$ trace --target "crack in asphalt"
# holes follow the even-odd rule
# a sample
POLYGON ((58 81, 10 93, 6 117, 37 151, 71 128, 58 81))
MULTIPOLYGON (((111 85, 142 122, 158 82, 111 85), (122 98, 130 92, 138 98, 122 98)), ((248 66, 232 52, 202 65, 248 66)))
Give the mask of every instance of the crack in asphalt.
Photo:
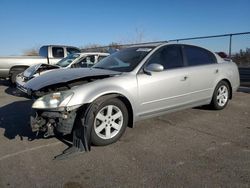
POLYGON ((45 147, 48 147, 60 144, 61 143, 63 142, 55 142, 53 143, 52 143, 44 145, 31 148, 27 149, 17 152, 5 155, 1 157, 0 156, 0 161, 7 159, 11 157, 17 156, 21 154, 36 150, 38 150, 45 147))

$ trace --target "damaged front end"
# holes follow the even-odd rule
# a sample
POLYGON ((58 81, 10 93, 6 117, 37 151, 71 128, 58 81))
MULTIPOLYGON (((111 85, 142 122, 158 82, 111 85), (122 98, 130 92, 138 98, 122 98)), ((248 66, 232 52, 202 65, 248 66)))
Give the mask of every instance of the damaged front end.
POLYGON ((60 112, 56 111, 43 111, 40 110, 36 111, 34 116, 31 116, 31 122, 30 120, 32 131, 38 133, 36 134, 42 133, 44 138, 47 138, 55 135, 55 133, 59 133, 63 135, 70 134, 72 131, 74 123, 76 116, 76 110, 68 111, 64 111, 60 112))
POLYGON ((31 66, 28 68, 23 72, 17 75, 16 80, 17 89, 18 89, 23 92, 29 95, 29 90, 25 85, 26 83, 34 78, 35 78, 43 74, 52 70, 58 69, 60 68, 59 66, 46 64, 41 63, 39 64, 38 64, 31 66))
POLYGON ((60 92, 52 93, 44 96, 38 99, 33 103, 32 108, 36 111, 35 115, 31 117, 31 125, 32 131, 40 132, 44 132, 44 137, 48 137, 54 135, 55 130, 63 134, 67 134, 71 133, 76 115, 76 112, 77 108, 81 105, 76 105, 69 108, 67 105, 71 99, 73 97, 74 93, 70 91, 62 91, 60 92))
POLYGON ((55 157, 57 159, 63 159, 72 154, 81 152, 86 151, 90 151, 90 130, 91 130, 90 126, 85 124, 84 118, 80 121, 80 125, 77 117, 79 113, 85 117, 85 113, 86 109, 84 109, 90 105, 86 104, 81 104, 70 106, 68 106, 69 101, 70 101, 74 94, 75 93, 69 90, 67 91, 62 91, 54 93, 49 94, 39 98, 33 103, 32 107, 35 111, 34 116, 31 116, 31 120, 30 124, 31 124, 32 131, 37 133, 37 135, 42 132, 44 139, 58 134, 63 135, 69 134, 73 133, 73 142, 72 146, 67 149, 61 154, 55 157), (83 114, 80 113, 84 112, 83 114))

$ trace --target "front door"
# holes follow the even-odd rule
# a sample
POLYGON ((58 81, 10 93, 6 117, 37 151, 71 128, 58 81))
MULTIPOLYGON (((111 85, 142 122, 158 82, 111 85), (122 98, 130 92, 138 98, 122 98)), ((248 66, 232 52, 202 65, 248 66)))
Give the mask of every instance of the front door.
POLYGON ((161 64, 164 68, 164 70, 160 72, 151 72, 151 75, 142 72, 137 75, 138 85, 138 99, 140 104, 139 111, 139 117, 148 116, 159 113, 181 106, 185 104, 190 100, 187 92, 189 88, 188 72, 186 72, 184 67, 181 49, 180 45, 169 45, 161 48, 154 53, 145 65, 145 67, 151 64, 161 64))

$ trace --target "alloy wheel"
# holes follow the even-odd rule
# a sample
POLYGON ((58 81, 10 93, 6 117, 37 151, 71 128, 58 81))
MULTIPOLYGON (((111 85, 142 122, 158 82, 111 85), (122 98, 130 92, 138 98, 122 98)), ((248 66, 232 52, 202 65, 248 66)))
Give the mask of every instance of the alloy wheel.
POLYGON ((217 91, 217 97, 216 97, 218 105, 221 107, 223 107, 225 104, 226 106, 226 104, 228 100, 228 96, 229 94, 228 89, 225 85, 221 85, 217 91))
POLYGON ((123 114, 122 112, 117 106, 113 105, 106 105, 108 106, 104 106, 101 110, 99 110, 95 118, 94 123, 94 130, 99 137, 103 139, 110 139, 114 137, 118 134, 122 127, 123 123, 123 114))

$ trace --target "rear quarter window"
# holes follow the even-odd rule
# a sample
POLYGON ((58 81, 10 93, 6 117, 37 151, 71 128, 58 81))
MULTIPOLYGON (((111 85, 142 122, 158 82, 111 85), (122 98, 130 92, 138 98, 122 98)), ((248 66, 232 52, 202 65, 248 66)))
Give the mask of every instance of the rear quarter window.
POLYGON ((184 50, 188 66, 193 66, 202 65, 213 64, 217 63, 216 56, 215 58, 214 54, 207 50, 199 47, 193 46, 184 46, 184 50))
POLYGON ((76 48, 73 48, 69 47, 71 48, 66 48, 67 52, 67 55, 75 53, 80 53, 80 50, 76 48))

